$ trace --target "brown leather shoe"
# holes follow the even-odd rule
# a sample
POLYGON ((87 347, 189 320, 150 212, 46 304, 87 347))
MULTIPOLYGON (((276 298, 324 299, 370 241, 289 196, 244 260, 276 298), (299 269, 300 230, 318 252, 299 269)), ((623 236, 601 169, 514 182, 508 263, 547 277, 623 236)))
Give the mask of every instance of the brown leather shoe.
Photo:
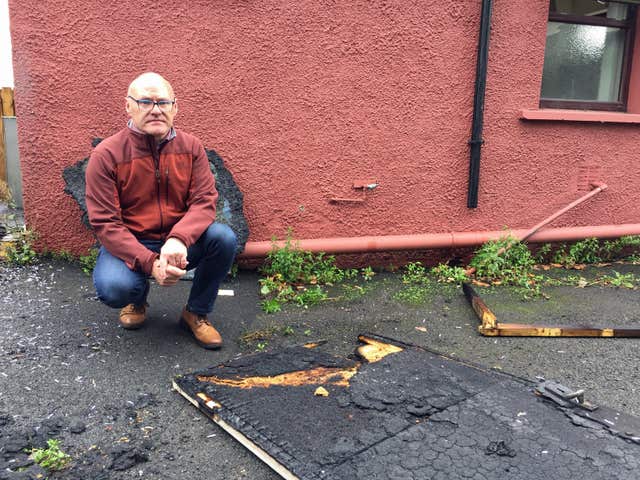
POLYGON ((217 349, 221 347, 223 342, 220 334, 209 322, 206 316, 196 314, 189 311, 185 307, 182 312, 180 319, 181 326, 192 333, 197 343, 205 349, 217 349))
POLYGON ((144 323, 146 319, 146 304, 138 306, 134 304, 130 304, 121 309, 119 319, 121 326, 126 329, 131 330, 139 329, 144 323))

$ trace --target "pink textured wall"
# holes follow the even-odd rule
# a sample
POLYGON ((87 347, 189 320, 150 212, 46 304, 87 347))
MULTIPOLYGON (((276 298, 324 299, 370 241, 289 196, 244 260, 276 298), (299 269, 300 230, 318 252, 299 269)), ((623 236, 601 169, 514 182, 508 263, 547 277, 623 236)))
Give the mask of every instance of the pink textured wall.
POLYGON ((268 0, 106 2, 71 0, 10 0, 19 136, 27 220, 50 248, 65 248, 78 253, 92 243, 73 200, 63 193, 62 169, 89 155, 91 138, 109 136, 125 123, 124 96, 128 83, 136 74, 153 69, 172 81, 180 104, 176 125, 195 134, 221 155, 245 195, 245 209, 254 242, 280 236, 291 226, 298 238, 422 233, 528 227, 583 193, 587 179, 608 182, 610 189, 555 222, 554 226, 638 222, 640 207, 635 199, 640 185, 640 170, 635 164, 640 137, 638 125, 521 121, 519 110, 538 106, 545 41, 548 1, 494 2, 478 209, 468 210, 466 200, 475 65, 481 1, 399 0, 392 1, 268 0), (331 204, 330 197, 356 197, 352 183, 361 180, 379 183, 362 204, 331 204))

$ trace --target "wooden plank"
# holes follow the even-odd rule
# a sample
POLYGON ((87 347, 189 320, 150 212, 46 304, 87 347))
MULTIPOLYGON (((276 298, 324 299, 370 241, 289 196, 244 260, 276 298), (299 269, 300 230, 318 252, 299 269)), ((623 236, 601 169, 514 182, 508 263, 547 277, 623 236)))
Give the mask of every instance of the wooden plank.
POLYGON ((0 97, 2 105, 2 116, 15 116, 14 97, 14 92, 12 88, 8 87, 3 87, 0 91, 0 97))
POLYGON ((481 298, 468 283, 463 283, 463 291, 467 299, 476 313, 477 317, 482 321, 482 325, 478 328, 481 332, 494 329, 496 326, 496 316, 488 307, 481 298))
POLYGON ((482 324, 478 326, 478 331, 484 336, 534 337, 565 337, 636 338, 640 337, 640 328, 612 327, 605 328, 589 326, 569 326, 502 323, 496 321, 496 317, 480 297, 469 284, 463 283, 463 292, 482 324))
POLYGON ((529 337, 533 336, 540 337, 598 337, 609 338, 613 337, 624 338, 635 338, 640 337, 640 329, 636 328, 606 328, 582 326, 549 326, 521 324, 502 323, 498 323, 496 327, 496 333, 491 333, 490 336, 520 336, 529 337))
POLYGON ((300 479, 274 458, 244 435, 233 426, 226 422, 214 413, 206 410, 197 399, 193 398, 178 385, 174 379, 173 384, 173 388, 201 411, 205 415, 229 434, 277 473, 285 480, 298 480, 300 479))

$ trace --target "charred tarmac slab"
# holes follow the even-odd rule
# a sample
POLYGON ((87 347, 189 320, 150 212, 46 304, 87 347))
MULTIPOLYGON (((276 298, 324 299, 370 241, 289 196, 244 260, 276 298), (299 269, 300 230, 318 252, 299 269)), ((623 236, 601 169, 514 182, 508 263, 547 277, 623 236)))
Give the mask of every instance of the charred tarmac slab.
POLYGON ((530 479, 551 478, 636 479, 640 461, 640 440, 637 419, 606 409, 600 415, 595 407, 585 410, 571 398, 554 401, 544 388, 539 388, 533 383, 451 359, 421 348, 374 335, 360 335, 361 344, 354 359, 335 357, 309 345, 242 357, 211 368, 175 378, 174 387, 198 408, 286 479, 530 479))

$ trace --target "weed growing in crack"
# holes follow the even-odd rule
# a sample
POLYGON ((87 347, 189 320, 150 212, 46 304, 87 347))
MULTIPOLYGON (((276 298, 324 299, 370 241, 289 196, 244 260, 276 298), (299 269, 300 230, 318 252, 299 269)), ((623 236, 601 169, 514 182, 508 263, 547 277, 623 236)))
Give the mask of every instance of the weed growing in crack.
POLYGON ((420 262, 411 262, 404 267, 402 278, 402 282, 407 286, 393 295, 394 299, 400 302, 416 306, 422 305, 431 299, 433 294, 434 282, 430 276, 427 268, 420 262))
POLYGON ((47 442, 47 448, 41 449, 31 449, 31 456, 35 463, 39 464, 41 467, 50 471, 62 470, 68 465, 72 458, 60 449, 60 444, 59 440, 53 439, 49 439, 47 442))
POLYGON ((452 267, 445 264, 439 264, 430 271, 439 283, 451 283, 459 285, 469 280, 465 270, 461 267, 456 266, 452 267))
POLYGON ((282 334, 285 336, 289 336, 294 334, 295 332, 292 326, 288 325, 282 329, 282 334))
POLYGON ((348 281, 356 282, 361 275, 364 281, 370 280, 374 275, 373 269, 369 267, 360 271, 356 269, 342 269, 336 266, 335 257, 321 253, 315 254, 311 252, 301 250, 293 239, 291 230, 289 230, 284 245, 280 247, 274 246, 268 255, 265 264, 261 269, 264 278, 259 279, 260 293, 265 299, 261 302, 261 309, 267 313, 275 313, 280 311, 284 303, 292 303, 306 309, 329 299, 325 287, 343 283, 348 281))
POLYGON ((627 256, 626 260, 633 262, 640 254, 637 250, 640 249, 640 236, 624 236, 614 240, 605 240, 603 243, 596 238, 589 238, 575 243, 571 245, 562 244, 554 253, 552 257, 552 262, 567 268, 573 268, 579 265, 598 263, 604 261, 611 261, 627 256))
POLYGON ((328 295, 320 286, 317 285, 307 288, 306 288, 296 295, 294 299, 297 304, 302 307, 307 308, 310 306, 316 305, 327 299, 328 295))
POLYGON ((411 285, 393 294, 395 300, 415 306, 419 306, 424 304, 432 298, 433 289, 426 285, 411 285))
POLYGON ((536 264, 546 263, 550 254, 552 250, 551 244, 545 243, 538 249, 534 257, 534 260, 536 264))
POLYGON ((355 300, 362 297, 372 290, 369 285, 363 286, 355 284, 341 284, 342 289, 342 293, 339 298, 342 300, 349 301, 355 300))
MULTIPOLYGON (((624 236, 612 241, 606 240, 602 247, 602 255, 605 260, 612 260, 618 258, 627 250, 636 251, 640 249, 640 236, 624 236)), ((630 255, 637 255, 637 253, 635 252, 630 255)))
POLYGON ((428 274, 427 268, 424 267, 422 263, 418 261, 419 262, 412 262, 406 265, 403 272, 402 279, 403 283, 413 285, 417 285, 429 283, 430 281, 428 274))
POLYGON ((19 266, 32 264, 37 260, 38 255, 34 249, 33 244, 37 238, 37 234, 33 231, 25 227, 13 229, 10 232, 15 240, 7 245, 4 253, 7 260, 10 264, 19 266))
POLYGON ((554 262, 562 265, 570 267, 580 264, 589 264, 601 262, 602 260, 600 253, 601 248, 598 239, 594 238, 589 238, 584 240, 576 242, 567 249, 567 247, 563 245, 559 250, 555 252, 554 258, 554 262))
POLYGON ((526 287, 530 285, 530 275, 535 262, 531 253, 526 245, 513 237, 509 236, 497 240, 486 242, 475 254, 469 265, 474 268, 476 277, 492 282, 500 281, 501 283, 526 287))
POLYGON ((631 263, 636 264, 640 263, 640 254, 634 254, 627 256, 625 259, 626 261, 631 263))
POLYGON ((99 250, 95 248, 91 248, 86 255, 80 256, 78 259, 81 268, 84 273, 90 276, 95 267, 99 250))
POLYGON ((263 343, 261 344, 267 345, 269 340, 277 334, 279 329, 275 326, 271 326, 258 330, 248 331, 243 333, 238 339, 238 342, 245 347, 249 347, 263 343))
POLYGON ((372 280, 375 275, 375 273, 372 268, 372 267, 369 266, 362 269, 361 273, 364 281, 368 281, 372 280))
POLYGON ((614 270, 613 275, 604 275, 598 278, 597 283, 598 283, 615 287, 632 289, 636 287, 638 280, 633 273, 622 274, 614 270))
POLYGON ((267 313, 276 313, 282 310, 280 301, 276 298, 273 298, 264 300, 260 303, 262 310, 267 313))

